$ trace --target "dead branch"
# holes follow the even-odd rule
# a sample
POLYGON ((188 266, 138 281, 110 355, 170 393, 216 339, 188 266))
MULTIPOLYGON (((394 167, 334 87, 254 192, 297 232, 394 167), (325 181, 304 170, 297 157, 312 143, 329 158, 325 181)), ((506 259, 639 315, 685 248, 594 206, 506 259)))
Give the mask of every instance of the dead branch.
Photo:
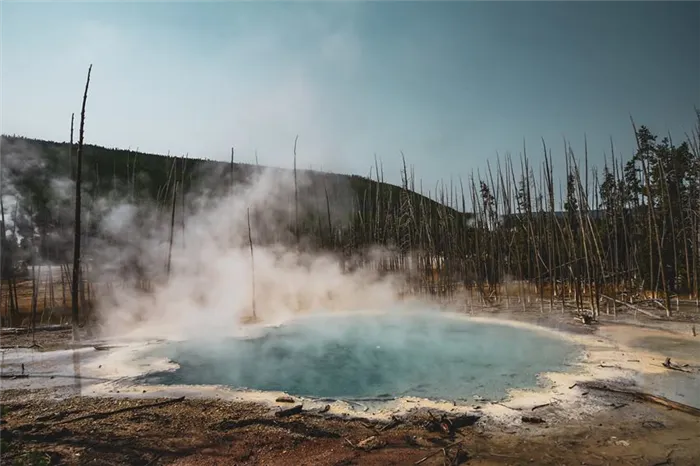
POLYGON ((516 459, 520 459, 516 456, 508 455, 490 452, 487 453, 487 455, 499 458, 516 459))
POLYGON ((460 440, 452 443, 431 453, 430 454, 415 462, 414 465, 417 465, 421 464, 429 459, 434 456, 442 452, 445 452, 449 449, 455 446, 464 442, 464 438, 460 440))
POLYGON ((88 419, 102 419, 113 415, 149 408, 159 407, 184 401, 185 396, 177 398, 149 404, 128 407, 106 412, 90 414, 58 422, 57 424, 65 424, 88 419))
MULTIPOLYGON (((499 402, 494 402, 493 404, 499 405, 511 410, 516 411, 522 411, 522 408, 517 408, 511 407, 499 402)), ((572 388, 574 387, 569 387, 572 388)))
POLYGON ((667 357, 665 361, 662 363, 663 367, 668 368, 666 369, 678 371, 686 373, 692 373, 692 371, 684 369, 676 364, 673 364, 670 357, 667 357))
POLYGON ((387 431, 396 427, 401 424, 401 420, 395 417, 392 417, 392 421, 390 423, 386 424, 380 428, 379 429, 380 432, 387 431))

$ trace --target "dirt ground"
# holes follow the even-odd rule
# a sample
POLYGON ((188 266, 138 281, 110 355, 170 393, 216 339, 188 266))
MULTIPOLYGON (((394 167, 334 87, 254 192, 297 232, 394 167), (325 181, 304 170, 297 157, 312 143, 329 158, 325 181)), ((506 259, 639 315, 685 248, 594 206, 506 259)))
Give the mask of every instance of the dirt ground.
MULTIPOLYGON (((441 429, 435 419, 425 412, 415 413, 387 424, 358 419, 343 419, 318 412, 305 412, 285 417, 277 417, 273 410, 257 404, 204 400, 171 401, 163 406, 152 406, 157 400, 138 400, 73 397, 55 401, 55 392, 3 391, 2 396, 2 464, 137 465, 408 465, 414 464, 433 465, 455 464, 484 465, 693 465, 700 464, 700 418, 653 405, 619 400, 608 411, 581 422, 535 423, 509 427, 488 426, 473 417, 451 418, 453 429, 441 429)), ((537 412, 529 415, 547 417, 537 412)))
MULTIPOLYGON (((599 465, 700 466, 700 417, 630 398, 626 395, 592 391, 583 393, 607 407, 597 414, 582 414, 575 420, 551 406, 532 412, 517 413, 521 421, 511 425, 493 424, 486 418, 441 416, 439 412, 415 411, 388 423, 345 417, 316 409, 282 417, 275 412, 298 405, 282 403, 273 408, 261 404, 199 399, 172 400, 86 397, 74 395, 69 387, 37 390, 1 390, 0 459, 3 465, 122 465, 127 464, 140 465, 407 465, 599 465), (162 400, 167 404, 153 406, 162 400)), ((570 316, 541 317, 536 314, 519 318, 570 332, 591 333, 596 328, 572 323, 570 316)), ((43 350, 66 348, 71 337, 70 330, 38 331, 35 340, 43 350)), ((2 347, 31 346, 32 336, 25 334, 2 334, 2 347)))
POLYGON ((72 332, 70 328, 58 328, 55 330, 40 330, 33 336, 27 328, 20 331, 3 331, 0 340, 0 345, 3 349, 12 348, 30 348, 35 342, 38 346, 37 349, 44 351, 51 351, 65 348, 70 344, 72 337, 72 332))

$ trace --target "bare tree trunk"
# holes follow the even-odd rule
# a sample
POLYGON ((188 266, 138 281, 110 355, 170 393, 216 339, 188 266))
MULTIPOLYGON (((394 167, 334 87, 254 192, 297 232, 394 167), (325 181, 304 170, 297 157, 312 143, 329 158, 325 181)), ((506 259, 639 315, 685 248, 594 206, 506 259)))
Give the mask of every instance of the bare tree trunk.
POLYGON ((293 167, 294 173, 295 207, 295 235, 296 239, 297 247, 299 246, 300 238, 299 222, 298 213, 298 193, 297 170, 297 149, 298 135, 296 135, 294 143, 294 150, 293 152, 294 156, 293 167))
POLYGON ((36 317, 37 313, 38 301, 39 286, 41 274, 41 265, 38 266, 38 272, 33 263, 32 265, 32 291, 31 314, 31 320, 32 342, 33 345, 36 345, 35 330, 36 332, 36 317))
POLYGON ((256 314, 255 277, 254 254, 251 225, 250 218, 250 209, 247 209, 247 213, 248 231, 250 250, 251 256, 251 275, 252 297, 252 303, 253 319, 256 320, 257 318, 256 314))
MULTIPOLYGON (((75 200, 74 241, 73 269, 72 290, 71 296, 72 302, 72 319, 73 341, 79 341, 79 334, 78 330, 79 322, 79 296, 80 270, 81 259, 80 254, 81 228, 81 179, 84 133, 85 112, 92 66, 90 64, 88 72, 82 104, 77 157, 77 161, 75 181, 75 200)), ((71 119, 71 146, 73 138, 73 116, 71 119)))
POLYGON ((173 187, 172 199, 171 218, 170 226, 169 247, 167 265, 166 269, 166 273, 168 278, 170 277, 173 242, 174 238, 175 217, 177 194, 178 183, 179 182, 175 181, 173 187))
MULTIPOLYGON (((1 277, 7 279, 8 287, 8 311, 10 319, 9 320, 10 326, 14 326, 15 315, 17 310, 15 307, 15 302, 13 298, 13 285, 14 275, 12 259, 9 261, 10 275, 9 277, 1 277)), ((6 246, 6 234, 4 209, 4 205, 2 197, 2 193, 0 190, 0 236, 1 244, 0 248, 6 246)), ((0 183, 2 183, 1 179, 2 175, 2 164, 0 161, 0 183)), ((7 250, 3 253, 0 253, 0 259, 2 259, 3 254, 7 254, 7 250)), ((0 262, 0 268, 4 268, 2 264, 0 262)), ((0 288, 2 283, 0 279, 0 288)))
POLYGON ((182 168, 180 188, 181 194, 181 219, 182 239, 182 243, 183 249, 185 249, 186 243, 186 217, 185 219, 186 213, 185 182, 186 162, 187 155, 182 160, 182 168))
POLYGON ((62 297, 62 302, 64 310, 68 308, 67 303, 67 298, 65 290, 67 280, 69 288, 72 288, 70 284, 70 278, 66 279, 68 276, 68 266, 62 263, 61 268, 61 275, 62 297))

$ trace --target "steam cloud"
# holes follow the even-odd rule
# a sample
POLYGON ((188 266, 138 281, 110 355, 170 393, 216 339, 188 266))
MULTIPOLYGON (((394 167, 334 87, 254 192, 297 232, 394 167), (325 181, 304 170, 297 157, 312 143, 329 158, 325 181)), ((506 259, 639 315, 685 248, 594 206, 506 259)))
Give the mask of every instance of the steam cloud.
MULTIPOLYGON (((246 316, 252 315, 253 281, 248 225, 249 212, 254 249, 255 308, 258 319, 267 322, 280 322, 298 313, 322 310, 378 309, 392 307, 399 299, 399 282, 396 277, 382 276, 366 268, 358 268, 351 272, 344 271, 338 257, 296 246, 289 225, 294 223, 294 180, 291 172, 265 169, 246 184, 236 186, 223 197, 211 196, 204 190, 188 203, 183 222, 181 210, 176 221, 169 279, 163 276, 169 248, 170 222, 163 222, 164 214, 153 205, 116 204, 111 207, 100 223, 103 241, 92 248, 90 253, 98 282, 135 284, 141 275, 162 277, 148 294, 134 290, 134 286, 112 287, 106 296, 103 291, 99 309, 102 334, 106 336, 157 337, 182 339, 225 336, 234 333, 246 316)), ((300 218, 322 204, 306 198, 299 213, 300 218)), ((299 191, 308 186, 309 180, 300 174, 297 181, 299 191)), ((373 250, 372 255, 382 254, 382 250, 373 250)), ((350 214, 334 212, 334 217, 350 214)))
MULTIPOLYGON (((301 223, 311 215, 320 216, 326 224, 328 215, 334 227, 351 223, 356 196, 346 178, 333 176, 330 185, 314 183, 309 172, 299 171, 295 185, 293 171, 268 168, 258 170, 243 183, 228 184, 228 167, 198 168, 198 185, 189 188, 184 200, 178 187, 170 272, 166 277, 171 229, 171 205, 159 205, 141 194, 130 200, 129 188, 115 180, 106 195, 101 185, 102 196, 89 182, 83 186, 83 256, 97 300, 96 315, 102 337, 163 338, 186 338, 226 336, 238 331, 243 320, 252 315, 254 299, 258 319, 270 323, 281 322, 300 312, 395 308, 403 283, 400 277, 383 275, 359 262, 377 263, 391 252, 379 247, 353 251, 354 257, 316 250, 303 234, 298 245, 294 233, 295 214, 295 188, 299 193, 299 219, 301 223), (250 248, 248 224, 249 215, 254 253, 254 278, 250 248), (326 206, 325 189, 333 194, 329 213, 326 206)), ((16 249, 14 258, 38 262, 71 263, 73 239, 73 216, 75 185, 65 169, 68 157, 57 161, 23 139, 3 138, 2 155, 6 229, 11 233, 17 224, 15 241, 31 237, 35 253, 16 249), (45 222, 33 210, 35 192, 47 198, 45 222), (53 167, 58 162, 64 169, 53 167)), ((138 179, 138 189, 144 192, 149 180, 138 179)), ((169 192, 165 204, 173 200, 169 192)))

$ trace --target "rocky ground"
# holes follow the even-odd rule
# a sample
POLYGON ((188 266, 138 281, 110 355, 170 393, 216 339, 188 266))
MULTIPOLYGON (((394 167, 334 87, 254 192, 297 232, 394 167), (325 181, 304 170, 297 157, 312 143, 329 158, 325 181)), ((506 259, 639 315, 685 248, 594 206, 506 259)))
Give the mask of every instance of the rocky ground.
MULTIPOLYGON (((287 414, 283 411, 299 404, 279 402, 276 406, 207 399, 138 399, 89 397, 76 395, 69 386, 36 390, 1 390, 0 451, 2 464, 31 465, 67 464, 202 465, 441 465, 450 464, 487 465, 660 465, 700 465, 700 416, 622 394, 607 393, 593 389, 581 392, 581 396, 594 398, 605 408, 595 414, 577 413, 575 417, 560 411, 556 404, 517 412, 518 421, 511 424, 493 423, 485 417, 447 415, 444 419, 440 413, 418 410, 389 421, 375 421, 302 407, 301 412, 287 414)), ((44 350, 68 347, 70 330, 38 332, 33 340, 28 334, 2 334, 2 347, 30 346, 34 340, 44 350)), ((598 328, 577 322, 569 315, 543 315, 535 313, 508 316, 571 332, 592 333, 598 328)), ((652 324, 684 333, 690 329, 688 321, 664 323, 655 319, 652 324)), ((644 325, 638 319, 629 324, 644 325)))
POLYGON ((314 411, 279 417, 275 410, 251 403, 235 403, 212 400, 137 400, 73 397, 55 400, 56 393, 5 391, 2 395, 2 464, 197 465, 433 465, 456 464, 481 465, 694 465, 700 464, 700 418, 651 404, 636 402, 622 396, 610 400, 610 409, 580 422, 548 421, 551 412, 522 412, 531 422, 512 427, 490 426, 472 416, 440 418, 439 413, 418 412, 390 422, 381 423, 360 419, 344 419, 314 411))

